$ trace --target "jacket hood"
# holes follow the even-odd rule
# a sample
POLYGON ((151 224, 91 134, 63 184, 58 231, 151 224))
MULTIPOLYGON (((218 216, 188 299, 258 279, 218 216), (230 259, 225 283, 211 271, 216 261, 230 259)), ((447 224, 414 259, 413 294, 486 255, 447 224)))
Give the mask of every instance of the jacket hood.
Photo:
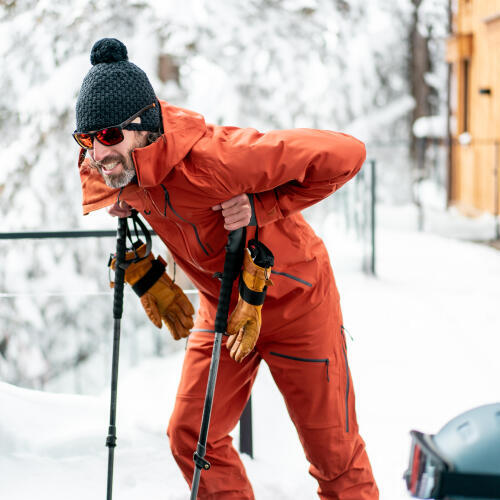
MULTIPOLYGON (((132 155, 136 169, 138 186, 143 187, 151 187, 157 185, 166 177, 173 167, 183 160, 195 144, 206 132, 206 125, 203 116, 197 113, 160 101, 164 132, 158 140, 146 147, 133 150, 132 155)), ((109 206, 115 203, 120 192, 120 188, 111 188, 107 186, 99 172, 89 167, 89 159, 84 157, 86 152, 83 148, 80 152, 78 164, 81 180, 83 200, 83 211, 85 215, 95 210, 109 206)), ((129 184, 122 189, 123 194, 136 189, 136 184, 129 184)))

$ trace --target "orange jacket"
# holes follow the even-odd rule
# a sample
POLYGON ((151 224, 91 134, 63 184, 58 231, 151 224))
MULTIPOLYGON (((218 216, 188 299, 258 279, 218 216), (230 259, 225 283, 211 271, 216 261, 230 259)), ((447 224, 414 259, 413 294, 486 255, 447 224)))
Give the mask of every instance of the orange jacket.
MULTIPOLYGON (((80 155, 79 166, 82 185, 84 214, 115 203, 118 197, 139 211, 167 246, 176 261, 200 291, 200 309, 195 328, 212 329, 221 282, 213 278, 215 272, 222 271, 227 237, 221 213, 212 211, 211 207, 241 193, 254 194, 255 213, 260 239, 273 251, 275 258, 274 286, 269 287, 263 313, 262 333, 275 331, 303 318, 321 304, 325 289, 333 287, 338 302, 338 298, 326 248, 303 218, 299 211, 330 195, 358 172, 365 159, 365 146, 353 137, 337 132, 306 129, 285 130, 261 133, 256 130, 206 124, 201 115, 160 101, 165 133, 153 144, 133 150, 132 154, 137 174, 137 183, 130 184, 121 190, 107 187, 97 170, 90 169, 82 151, 80 155)), ((237 299, 236 286, 233 292, 231 310, 237 299)))

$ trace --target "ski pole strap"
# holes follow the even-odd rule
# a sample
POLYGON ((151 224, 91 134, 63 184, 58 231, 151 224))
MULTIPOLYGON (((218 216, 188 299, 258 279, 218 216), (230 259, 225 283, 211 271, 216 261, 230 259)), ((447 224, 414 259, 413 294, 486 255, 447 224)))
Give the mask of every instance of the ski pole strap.
MULTIPOLYGON (((124 228, 124 245, 126 242, 127 237, 130 243, 130 251, 134 253, 134 258, 123 259, 119 262, 117 261, 116 267, 125 270, 130 266, 130 264, 138 262, 148 257, 151 252, 152 246, 152 241, 150 232, 138 215, 137 211, 134 209, 129 217, 119 219, 123 220, 124 228), (143 241, 139 238, 139 231, 137 227, 138 225, 146 239, 146 248, 144 254, 142 257, 138 255, 137 250, 144 245, 143 241), (135 241, 132 240, 132 234, 129 228, 128 223, 128 218, 132 219, 134 229, 135 241)), ((110 254, 108 262, 108 267, 111 267, 111 264, 114 258, 116 258, 116 254, 110 254)), ((124 252, 128 252, 126 248, 124 252)))
POLYGON ((144 257, 139 257, 136 253, 136 258, 129 260, 125 263, 126 267, 131 263, 140 261, 147 257, 151 253, 152 245, 152 241, 150 232, 144 223, 139 216, 137 210, 133 209, 132 208, 130 217, 133 223, 134 233, 136 239, 133 243, 131 233, 127 223, 127 236, 131 244, 131 247, 134 252, 138 248, 144 243, 140 240, 139 231, 137 227, 138 225, 146 240, 146 249, 144 257))

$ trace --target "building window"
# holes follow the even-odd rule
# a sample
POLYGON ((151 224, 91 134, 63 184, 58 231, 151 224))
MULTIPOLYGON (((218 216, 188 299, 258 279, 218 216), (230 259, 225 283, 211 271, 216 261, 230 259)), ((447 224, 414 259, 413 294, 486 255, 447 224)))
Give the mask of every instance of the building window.
POLYGON ((176 63, 171 55, 167 54, 161 54, 158 59, 158 76, 160 80, 164 83, 168 81, 174 81, 179 85, 179 67, 176 63))
POLYGON ((462 69, 463 73, 463 119, 462 132, 469 132, 469 118, 470 110, 469 106, 470 82, 470 63, 469 59, 465 59, 462 63, 463 67, 462 69))

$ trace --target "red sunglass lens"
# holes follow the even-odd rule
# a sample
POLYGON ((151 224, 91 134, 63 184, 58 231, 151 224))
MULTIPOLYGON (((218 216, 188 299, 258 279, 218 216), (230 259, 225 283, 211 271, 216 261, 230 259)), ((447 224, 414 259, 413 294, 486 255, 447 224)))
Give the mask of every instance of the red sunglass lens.
POLYGON ((93 147, 93 143, 92 138, 90 135, 81 133, 83 134, 75 134, 74 138, 75 137, 79 145, 83 147, 83 148, 90 149, 93 147))
POLYGON ((421 467, 422 452, 420 447, 417 445, 415 445, 413 456, 412 471, 411 469, 410 483, 409 488, 412 494, 416 494, 421 472, 422 472, 421 467))
POLYGON ((99 141, 104 145, 109 146, 117 144, 123 140, 123 134, 120 128, 116 127, 107 128, 100 131, 96 132, 96 136, 99 141))

